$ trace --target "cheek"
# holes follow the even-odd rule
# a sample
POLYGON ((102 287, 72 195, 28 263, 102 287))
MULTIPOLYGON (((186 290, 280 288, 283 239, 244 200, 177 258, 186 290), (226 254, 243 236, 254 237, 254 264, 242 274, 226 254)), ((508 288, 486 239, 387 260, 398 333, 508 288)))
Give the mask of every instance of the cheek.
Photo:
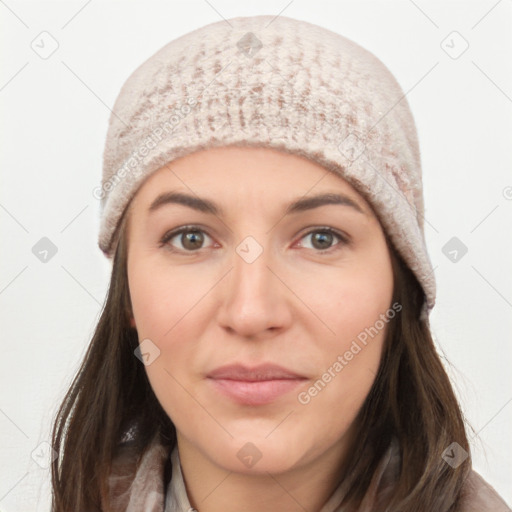
POLYGON ((375 380, 380 363, 388 324, 384 323, 381 329, 374 328, 375 318, 369 323, 370 317, 352 317, 348 315, 339 318, 337 336, 323 347, 323 363, 315 380, 309 383, 309 387, 298 396, 298 402, 304 406, 303 412, 311 429, 322 431, 324 440, 329 440, 333 443, 348 431, 365 401, 375 380), (360 327, 366 325, 367 319, 370 327, 360 327))
POLYGON ((129 283, 131 302, 139 336, 153 339, 158 345, 174 337, 175 333, 188 316, 194 314, 194 309, 211 286, 209 281, 171 267, 154 264, 149 258, 147 262, 140 262, 129 271, 129 283))
POLYGON ((390 309, 393 295, 393 280, 391 267, 384 267, 382 273, 375 268, 370 270, 366 267, 361 269, 354 268, 343 269, 338 273, 332 273, 324 279, 326 285, 320 288, 317 283, 310 282, 303 290, 302 294, 307 297, 311 309, 322 322, 317 322, 322 329, 330 351, 343 351, 348 350, 352 340, 359 336, 364 341, 365 333, 376 324, 380 331, 383 327, 381 319, 390 309))
POLYGON ((191 384, 187 381, 196 348, 196 340, 199 340, 203 324, 197 315, 201 307, 200 301, 211 286, 208 280, 204 281, 197 277, 158 265, 149 261, 140 260, 132 267, 128 266, 128 277, 133 313, 140 343, 145 343, 148 338, 154 345, 150 345, 152 354, 159 354, 144 368, 151 386, 157 398, 169 417, 180 417, 180 411, 190 411, 190 396, 183 387, 191 384))
POLYGON ((316 339, 322 341, 316 344, 322 362, 317 378, 300 398, 299 403, 309 404, 321 415, 321 411, 339 411, 343 414, 337 419, 331 418, 329 424, 335 435, 340 434, 337 430, 349 424, 355 417, 371 389, 380 364, 383 346, 389 323, 396 313, 392 307, 393 281, 391 262, 382 256, 374 265, 354 265, 347 269, 343 269, 329 280, 323 279, 328 285, 307 295, 323 323, 317 322, 313 328, 318 334, 322 330, 323 335, 317 335, 316 339))

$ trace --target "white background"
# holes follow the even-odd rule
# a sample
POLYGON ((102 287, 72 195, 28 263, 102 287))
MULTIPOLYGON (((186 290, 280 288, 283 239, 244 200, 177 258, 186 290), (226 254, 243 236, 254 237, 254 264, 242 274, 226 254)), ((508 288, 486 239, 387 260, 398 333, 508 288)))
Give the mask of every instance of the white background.
MULTIPOLYGON (((426 208, 426 237, 438 284, 438 298, 431 319, 435 340, 453 366, 446 365, 467 417, 479 435, 472 441, 475 468, 512 505, 512 387, 511 383, 512 343, 512 154, 512 6, 510 0, 469 2, 399 1, 304 1, 263 2, 193 1, 140 2, 117 1, 16 2, 0 1, 1 31, 0 113, 2 136, 0 203, 2 238, 0 285, 0 310, 2 326, 0 406, 0 511, 45 511, 49 509, 49 473, 31 458, 32 451, 49 438, 50 425, 57 407, 80 362, 98 320, 108 284, 110 264, 98 249, 99 204, 91 192, 100 183, 103 146, 110 112, 122 84, 137 66, 172 39, 209 23, 237 16, 279 14, 315 23, 347 36, 377 55, 395 75, 406 94, 416 120, 422 154, 426 208), (49 31, 60 47, 47 59, 39 58, 30 45, 42 31, 49 31), (455 30, 469 43, 469 48, 455 60, 449 56, 440 43, 455 30), (35 257, 31 248, 45 235, 59 248, 57 254, 46 264, 35 257), (469 248, 467 253, 455 264, 444 255, 441 248, 455 235, 469 248)), ((460 49, 460 39, 447 43, 460 49)))

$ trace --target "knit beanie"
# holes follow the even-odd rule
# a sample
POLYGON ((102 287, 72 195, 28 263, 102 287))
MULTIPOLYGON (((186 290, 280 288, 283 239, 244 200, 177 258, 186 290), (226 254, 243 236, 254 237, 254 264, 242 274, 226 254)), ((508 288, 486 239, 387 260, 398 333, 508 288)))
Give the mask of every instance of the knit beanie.
POLYGON ((425 297, 421 317, 426 320, 435 302, 435 280, 424 237, 424 209, 419 148, 414 120, 402 89, 386 66, 371 53, 347 38, 317 25, 283 16, 258 15, 249 17, 238 17, 209 24, 171 41, 138 67, 122 86, 110 118, 104 152, 102 184, 94 190, 95 197, 101 200, 99 247, 109 259, 113 256, 118 242, 120 221, 137 190, 152 173, 175 159, 197 151, 219 146, 263 146, 306 157, 346 180, 369 202, 393 245, 422 286, 425 297))

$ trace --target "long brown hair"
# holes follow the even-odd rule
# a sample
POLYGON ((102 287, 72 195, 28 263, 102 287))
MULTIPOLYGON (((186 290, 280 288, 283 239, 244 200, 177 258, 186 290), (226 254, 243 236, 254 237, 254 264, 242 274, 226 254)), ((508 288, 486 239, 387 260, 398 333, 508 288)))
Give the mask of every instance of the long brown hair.
MULTIPOLYGON (((402 305, 402 311, 389 322, 379 370, 372 387, 355 420, 357 436, 348 456, 345 474, 351 481, 343 504, 350 510, 356 510, 364 496, 379 462, 393 439, 398 440, 401 459, 400 469, 393 491, 383 512, 454 512, 458 510, 459 495, 471 467, 471 456, 454 469, 441 456, 448 446, 456 441, 466 452, 470 452, 464 419, 450 381, 435 347, 428 324, 419 318, 424 295, 415 277, 388 242, 392 256, 394 279, 394 300, 402 305)), ((108 479, 116 453, 129 432, 132 452, 139 461, 155 436, 170 450, 177 444, 175 427, 159 403, 150 385, 143 364, 133 355, 138 343, 137 331, 128 323, 131 310, 126 264, 127 259, 126 216, 122 218, 119 228, 119 243, 115 254, 108 293, 101 316, 83 361, 56 415, 52 431, 52 445, 59 455, 52 463, 52 512, 87 511, 101 511, 101 503, 108 503, 108 479)), ((168 461, 164 474, 170 474, 168 461)))

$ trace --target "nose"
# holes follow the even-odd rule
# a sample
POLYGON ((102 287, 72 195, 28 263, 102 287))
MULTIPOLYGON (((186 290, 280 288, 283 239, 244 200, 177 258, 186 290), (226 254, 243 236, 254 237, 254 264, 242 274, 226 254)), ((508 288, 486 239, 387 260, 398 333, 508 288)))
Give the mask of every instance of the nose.
POLYGON ((221 326, 232 334, 237 334, 242 337, 254 339, 272 336, 285 329, 290 325, 292 317, 291 307, 293 294, 283 281, 285 281, 279 274, 276 258, 272 258, 269 250, 263 249, 262 253, 253 261, 241 251, 234 254, 232 260, 232 269, 222 281, 218 291, 221 295, 218 313, 218 321, 221 326))

